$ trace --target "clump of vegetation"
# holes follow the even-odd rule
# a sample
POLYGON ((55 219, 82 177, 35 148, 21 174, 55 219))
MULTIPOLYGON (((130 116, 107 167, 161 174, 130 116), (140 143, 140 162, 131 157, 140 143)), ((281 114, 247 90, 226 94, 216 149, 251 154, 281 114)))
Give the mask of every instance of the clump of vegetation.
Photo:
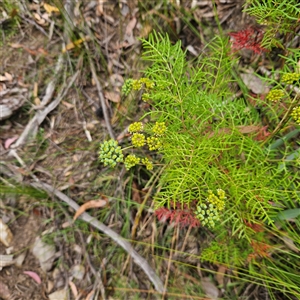
MULTIPOLYGON (((297 123, 299 118, 299 107, 294 107, 297 96, 283 84, 298 82, 298 73, 286 72, 282 74, 282 87, 273 89, 266 97, 266 101, 274 102, 285 101, 284 121, 272 133, 262 134, 266 128, 261 124, 259 112, 242 99, 234 99, 230 86, 235 82, 231 72, 235 59, 230 53, 230 46, 227 38, 216 37, 209 46, 210 50, 207 54, 200 56, 195 66, 191 67, 186 60, 179 41, 173 46, 168 37, 155 33, 142 43, 145 50, 144 59, 151 62, 151 66, 145 71, 146 78, 145 82, 151 82, 151 88, 129 81, 130 85, 137 90, 144 88, 148 102, 152 107, 150 115, 155 124, 152 129, 154 136, 146 138, 141 132, 144 126, 141 122, 130 125, 129 130, 131 134, 133 147, 142 147, 148 144, 149 149, 158 151, 162 155, 164 169, 160 178, 158 191, 155 196, 156 214, 160 220, 174 222, 179 225, 195 227, 206 227, 214 232, 218 241, 212 241, 203 251, 202 260, 224 264, 231 268, 241 268, 244 277, 265 285, 269 290, 278 289, 283 283, 286 289, 286 294, 299 295, 299 276, 293 276, 286 281, 285 274, 291 270, 292 264, 283 264, 283 260, 298 260, 298 255, 276 245, 285 236, 295 239, 294 230, 283 232, 278 225, 279 215, 300 204, 298 191, 299 176, 287 169, 278 168, 280 152, 275 146, 271 152, 266 145, 275 142, 287 121, 293 126, 292 117, 297 123), (151 139, 159 139, 159 147, 151 147, 151 139), (248 131, 254 126, 256 130, 248 131)), ((127 169, 140 162, 139 158, 130 154, 125 165, 127 169)), ((124 92, 129 93, 130 87, 125 85, 124 92)), ((267 109, 272 110, 270 105, 267 109)))
POLYGON ((283 41, 291 40, 295 35, 295 29, 297 28, 299 20, 300 3, 296 0, 247 0, 244 11, 250 15, 255 17, 257 22, 261 25, 265 26, 266 30, 261 43, 261 46, 269 50, 273 47, 278 47, 285 48, 283 41))

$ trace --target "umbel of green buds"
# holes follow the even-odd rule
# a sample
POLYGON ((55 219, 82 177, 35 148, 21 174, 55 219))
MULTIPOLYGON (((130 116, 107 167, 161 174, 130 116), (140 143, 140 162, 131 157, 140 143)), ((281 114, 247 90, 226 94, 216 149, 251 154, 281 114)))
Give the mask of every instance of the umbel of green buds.
POLYGON ((112 139, 111 140, 103 142, 100 146, 99 155, 99 161, 103 163, 105 165, 103 166, 108 166, 115 167, 117 163, 123 162, 124 156, 122 152, 122 150, 120 146, 118 146, 118 142, 112 139))

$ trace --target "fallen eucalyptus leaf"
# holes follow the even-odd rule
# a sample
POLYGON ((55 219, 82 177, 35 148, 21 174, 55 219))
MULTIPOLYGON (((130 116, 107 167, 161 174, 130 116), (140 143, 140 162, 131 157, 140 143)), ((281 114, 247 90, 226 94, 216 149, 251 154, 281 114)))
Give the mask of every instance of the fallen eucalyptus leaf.
POLYGON ((84 212, 88 209, 91 208, 96 208, 105 206, 107 203, 107 201, 102 199, 98 200, 92 200, 87 202, 81 206, 79 208, 76 212, 73 218, 74 221, 84 212))
POLYGON ((55 255, 55 246, 44 243, 39 237, 37 237, 34 244, 32 248, 32 252, 34 256, 38 259, 41 266, 42 270, 46 272, 50 270, 52 268, 54 255, 55 255))
POLYGON ((8 226, 0 219, 0 240, 6 247, 10 247, 9 246, 13 238, 13 236, 8 226))
POLYGON ((32 271, 24 271, 23 273, 29 276, 35 281, 39 284, 41 284, 41 280, 40 276, 36 273, 32 271))
POLYGON ((240 75, 244 83, 253 93, 258 94, 264 94, 268 92, 269 90, 269 89, 266 84, 260 78, 253 74, 249 73, 241 73, 240 75))
POLYGON ((68 291, 65 289, 56 291, 53 293, 49 295, 48 294, 49 300, 67 300, 68 298, 68 291))
POLYGON ((24 261, 27 254, 27 251, 25 251, 23 252, 15 258, 15 264, 17 267, 21 267, 22 266, 24 261))

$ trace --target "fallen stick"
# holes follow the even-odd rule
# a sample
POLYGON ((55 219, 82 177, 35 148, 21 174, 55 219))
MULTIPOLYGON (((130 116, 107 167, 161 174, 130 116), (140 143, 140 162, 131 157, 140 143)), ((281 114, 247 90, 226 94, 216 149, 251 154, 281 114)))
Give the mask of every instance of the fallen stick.
MULTIPOLYGON (((165 289, 163 283, 150 266, 147 261, 136 252, 130 243, 126 241, 119 235, 111 229, 102 223, 95 219, 87 213, 83 212, 79 218, 93 226, 95 228, 101 231, 107 235, 111 238, 125 250, 133 259, 136 264, 142 268, 148 277, 154 285, 156 290, 161 293, 164 293, 165 289)), ((58 198, 66 203, 76 211, 79 209, 79 205, 73 200, 61 192, 50 185, 45 183, 39 182, 32 182, 30 185, 36 188, 41 189, 45 191, 50 195, 54 194, 58 198)))

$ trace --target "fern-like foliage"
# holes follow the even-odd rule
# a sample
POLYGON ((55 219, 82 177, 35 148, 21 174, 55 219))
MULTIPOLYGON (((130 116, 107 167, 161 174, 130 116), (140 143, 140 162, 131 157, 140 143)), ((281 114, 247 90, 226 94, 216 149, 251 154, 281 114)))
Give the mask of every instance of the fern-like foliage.
POLYGON ((180 41, 173 46, 168 38, 155 33, 147 40, 142 40, 145 49, 144 58, 153 64, 147 69, 146 75, 156 84, 151 93, 153 110, 152 118, 165 123, 169 126, 163 142, 164 146, 162 150, 163 157, 166 167, 160 179, 160 192, 155 196, 156 207, 166 206, 171 207, 173 202, 188 205, 195 202, 201 203, 206 201, 208 190, 224 189, 227 196, 226 208, 222 217, 223 223, 233 234, 240 238, 251 239, 251 232, 245 223, 263 223, 273 226, 273 220, 279 209, 279 203, 285 198, 289 197, 289 193, 286 189, 288 176, 279 172, 269 160, 265 150, 255 138, 255 134, 245 134, 243 129, 253 126, 258 122, 258 114, 254 111, 250 111, 243 100, 230 100, 232 93, 230 88, 232 83, 231 72, 232 61, 229 55, 227 40, 217 37, 200 57, 196 67, 191 67, 185 58, 185 54, 181 48, 180 41))
POLYGON ((294 29, 297 27, 300 16, 300 4, 298 0, 248 0, 246 3, 245 10, 248 14, 254 16, 259 24, 266 25, 266 31, 262 43, 261 42, 262 47, 269 49, 274 46, 277 47, 283 47, 283 46, 280 40, 277 36, 279 33, 283 34, 294 33, 294 29))
MULTIPOLYGON (((261 129, 260 119, 257 111, 250 108, 243 99, 235 99, 231 69, 234 61, 229 52, 227 39, 216 37, 200 56, 196 64, 191 65, 187 60, 179 42, 173 45, 167 37, 154 32, 148 40, 143 40, 145 52, 144 59, 151 62, 151 66, 146 70, 146 75, 155 85, 148 95, 153 108, 150 114, 153 121, 164 122, 167 126, 167 131, 161 139, 163 146, 160 150, 164 167, 155 199, 156 208, 163 207, 177 209, 179 204, 192 209, 196 202, 200 205, 206 203, 209 191, 224 190, 227 197, 224 210, 221 215, 221 220, 214 228, 214 238, 210 239, 208 247, 202 249, 201 256, 202 260, 224 264, 235 269, 249 280, 255 281, 271 289, 279 289, 289 267, 273 270, 274 261, 271 257, 271 252, 280 253, 270 236, 283 239, 283 234, 278 225, 278 213, 286 208, 293 208, 299 206, 299 175, 290 173, 285 169, 279 168, 278 153, 271 152, 267 144, 257 139, 258 131, 251 128, 261 129), (255 260, 261 260, 266 267, 263 275, 259 270, 255 260)), ((298 276, 290 277, 286 292, 295 295, 299 292, 298 284, 299 280, 298 276)), ((294 241, 298 240, 299 229, 291 228, 287 229, 294 241)), ((272 144, 274 140, 267 141, 272 144)))

